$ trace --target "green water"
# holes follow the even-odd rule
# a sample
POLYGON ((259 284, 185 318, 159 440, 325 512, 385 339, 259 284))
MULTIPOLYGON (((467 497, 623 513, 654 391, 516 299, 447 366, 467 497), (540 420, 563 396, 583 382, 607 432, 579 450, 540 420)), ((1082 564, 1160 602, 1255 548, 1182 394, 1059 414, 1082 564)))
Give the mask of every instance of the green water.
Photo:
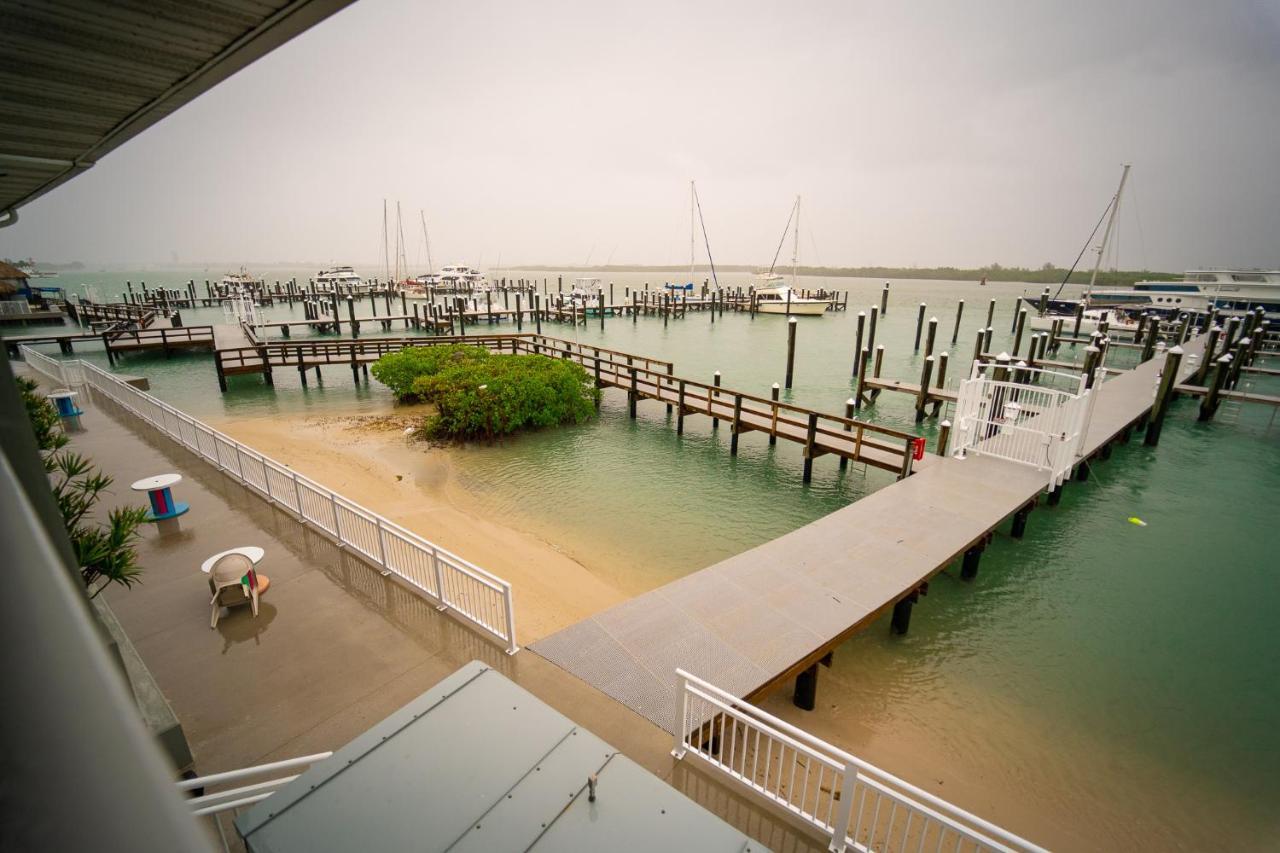
MULTIPOLYGON (((1275 811, 1279 758, 1280 657, 1273 634, 1279 598, 1275 501, 1280 494, 1280 450, 1270 408, 1225 409, 1213 425, 1196 424, 1194 401, 1176 403, 1157 450, 1135 442, 1094 467, 1090 482, 1070 486, 1059 509, 1038 509, 1020 543, 1001 536, 986 552, 977 581, 963 584, 952 570, 936 578, 906 637, 890 637, 886 625, 874 625, 841 648, 820 682, 818 711, 802 715, 781 695, 770 698, 768 708, 979 813, 1050 846, 1067 849, 1275 848, 1280 836, 1275 811)), ((648 589, 805 524, 891 481, 891 475, 819 459, 812 484, 801 485, 799 448, 747 433, 738 459, 728 457, 728 430, 712 431, 705 419, 689 419, 683 440, 660 405, 642 402, 636 422, 627 417, 622 396, 607 392, 600 420, 583 428, 551 431, 460 453, 459 476, 485 511, 543 536, 628 593, 648 589)), ((674 361, 678 375, 707 380, 720 369, 725 386, 763 395, 785 372, 786 320, 778 317, 692 314, 682 321, 611 319, 576 329, 548 323, 543 332, 674 361)), ((297 412, 340 413, 384 411, 390 397, 376 385, 354 389, 343 367, 303 390, 291 372, 278 371, 274 390, 255 377, 232 377, 230 393, 219 395, 208 355, 127 357, 119 369, 149 375, 156 393, 196 415, 244 417, 297 412)), ((948 385, 954 385, 994 296, 994 348, 1008 348, 1015 299, 1032 286, 896 281, 876 341, 886 344, 885 375, 916 381, 921 365, 911 346, 919 302, 940 318, 939 347, 957 353, 948 385), (967 300, 958 343, 950 344, 958 298, 967 300)), ((839 413, 850 394, 855 315, 878 300, 882 281, 836 280, 827 284, 851 292, 849 313, 800 319, 795 388, 783 398, 839 413)), ((885 425, 914 429, 910 398, 886 393, 866 415, 885 425)), ((148 275, 97 277, 104 297, 148 275)), ((615 276, 615 299, 647 278, 632 273, 615 276)), ((220 321, 220 310, 183 312, 187 324, 220 321)), ((270 318, 301 317, 302 308, 268 309, 270 318)), ((1262 393, 1280 393, 1272 377, 1253 386, 1262 393)), ((199 274, 165 277, 170 285, 199 274)))

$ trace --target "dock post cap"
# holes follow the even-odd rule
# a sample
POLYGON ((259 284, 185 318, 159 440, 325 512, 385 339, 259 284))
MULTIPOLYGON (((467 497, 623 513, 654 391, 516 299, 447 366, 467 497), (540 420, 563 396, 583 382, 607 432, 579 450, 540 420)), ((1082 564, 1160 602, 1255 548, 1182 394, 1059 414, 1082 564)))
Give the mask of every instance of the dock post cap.
POLYGON ((941 427, 945 427, 949 428, 952 425, 950 420, 943 420, 940 425, 941 427))
POLYGON ((855 399, 851 397, 846 400, 846 405, 854 405, 855 403, 855 399))
POLYGON ((1091 344, 1084 350, 1087 352, 1100 352, 1100 348, 1093 344, 1091 344))
POLYGON ((935 359, 933 355, 930 355, 926 357, 926 361, 929 362, 933 362, 935 359))
POLYGON ((1017 362, 1015 366, 1020 367, 1026 367, 1028 363, 1024 360, 1019 360, 1019 362, 1017 362))
POLYGON ((1233 359, 1232 353, 1225 353, 1217 359, 1217 363, 1224 364, 1229 364, 1233 359))
MULTIPOLYGON (((779 389, 779 383, 775 382, 772 384, 772 388, 775 389, 779 389)), ((1228 356, 1227 356, 1228 358, 1230 357, 1228 356)))
POLYGON ((936 316, 932 316, 931 318, 930 316, 929 322, 934 323, 938 322, 938 318, 936 316))
POLYGON ((1239 339, 1238 344, 1245 346, 1251 344, 1251 338, 1247 337, 1239 339))
POLYGON ((947 351, 944 351, 940 353, 941 358, 942 357, 948 357, 949 355, 947 351))
POLYGON ((793 316, 789 318, 789 322, 792 323, 796 323, 798 319, 794 316, 793 316))
POLYGON ((1169 354, 1173 354, 1182 355, 1183 351, 1181 347, 1177 345, 1168 350, 1169 354))
POLYGON ((884 350, 884 348, 885 348, 883 344, 878 344, 876 348, 878 350, 884 350))
POLYGON ((1003 351, 997 355, 996 358, 999 361, 1008 361, 1011 359, 1010 355, 1006 352, 1003 351))
POLYGON ((867 316, 866 315, 864 311, 859 311, 858 314, 858 316, 863 317, 867 316))
POLYGON ((722 373, 718 370, 716 370, 713 375, 718 376, 722 375, 720 374, 722 373))

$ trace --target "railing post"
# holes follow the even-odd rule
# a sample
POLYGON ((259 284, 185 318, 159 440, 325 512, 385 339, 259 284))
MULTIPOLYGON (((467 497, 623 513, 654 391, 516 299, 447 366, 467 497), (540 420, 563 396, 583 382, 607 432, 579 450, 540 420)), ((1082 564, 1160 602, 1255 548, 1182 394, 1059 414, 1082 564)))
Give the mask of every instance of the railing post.
POLYGON ((381 516, 375 514, 375 525, 379 551, 380 564, 390 573, 391 567, 388 565, 384 540, 384 531, 381 516))
POLYGON ((841 795, 832 827, 832 833, 828 848, 831 853, 843 853, 846 849, 846 840, 849 835, 849 826, 851 818, 854 798, 853 793, 857 783, 858 773, 856 766, 846 762, 843 771, 840 791, 841 795))
POLYGON ((684 757, 686 750, 687 703, 688 699, 688 680, 682 671, 677 670, 676 703, 673 720, 674 742, 671 755, 678 760, 684 757))
POLYGON ((301 491, 296 471, 291 471, 291 479, 293 486, 296 504, 296 510, 300 519, 305 521, 306 517, 303 508, 303 503, 301 499, 301 491))
POLYGON ((506 651, 507 655, 513 655, 520 650, 516 640, 514 606, 512 589, 509 585, 505 585, 503 592, 506 618, 507 622, 506 626, 508 643, 506 651))
POLYGON ((335 493, 329 490, 329 497, 334 523, 334 533, 338 543, 339 548, 345 548, 346 544, 343 537, 341 529, 339 512, 335 493))
POLYGON ((433 572, 435 578, 436 584, 437 597, 439 601, 438 610, 442 611, 447 609, 448 605, 445 594, 445 589, 443 573, 441 567, 438 551, 433 547, 431 553, 433 572))

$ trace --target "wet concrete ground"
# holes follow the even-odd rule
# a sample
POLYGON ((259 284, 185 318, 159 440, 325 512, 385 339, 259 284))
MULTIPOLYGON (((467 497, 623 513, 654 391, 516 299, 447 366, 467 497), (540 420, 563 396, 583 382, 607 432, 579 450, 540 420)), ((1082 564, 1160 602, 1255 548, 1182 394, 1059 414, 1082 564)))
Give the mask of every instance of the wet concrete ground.
POLYGON ((146 495, 130 491, 129 484, 146 476, 176 471, 184 478, 173 490, 174 499, 191 504, 178 533, 162 536, 148 524, 137 549, 145 572, 133 589, 113 587, 103 594, 181 720, 201 775, 338 748, 470 660, 483 661, 729 822, 775 850, 823 850, 826 845, 762 803, 741 797, 718 779, 670 758, 671 736, 612 699, 532 653, 508 655, 407 588, 257 496, 106 399, 84 399, 83 432, 73 435, 72 449, 88 456, 116 481, 100 510, 122 504, 145 505, 146 495), (225 611, 216 629, 210 629, 210 594, 200 564, 212 554, 245 544, 263 547, 267 554, 258 569, 272 580, 256 619, 246 606, 225 611))

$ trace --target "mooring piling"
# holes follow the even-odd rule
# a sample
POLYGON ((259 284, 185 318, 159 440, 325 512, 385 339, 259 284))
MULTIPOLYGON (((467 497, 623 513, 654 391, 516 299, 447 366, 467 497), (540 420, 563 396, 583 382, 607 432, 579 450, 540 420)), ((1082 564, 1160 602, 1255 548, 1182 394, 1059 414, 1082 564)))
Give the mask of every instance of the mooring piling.
POLYGON ((952 345, 956 344, 958 339, 958 335, 965 304, 965 300, 961 299, 958 303, 957 312, 955 322, 953 329, 953 335, 951 341, 952 345))
POLYGON ((1154 446, 1158 444, 1163 421, 1173 396, 1183 351, 1180 346, 1176 345, 1166 352, 1164 365, 1161 370, 1157 396, 1147 423, 1144 441, 1145 446, 1154 446))
POLYGON ((860 311, 857 316, 856 325, 854 356, 852 371, 852 376, 857 376, 859 365, 859 357, 862 350, 865 320, 866 318, 865 312, 860 311))
POLYGON ((794 364, 797 322, 795 316, 788 319, 787 359, 786 363, 785 386, 788 390, 793 387, 794 364))
POLYGON ((920 348, 921 336, 927 304, 922 302, 919 306, 915 332, 913 351, 918 352, 920 348))

